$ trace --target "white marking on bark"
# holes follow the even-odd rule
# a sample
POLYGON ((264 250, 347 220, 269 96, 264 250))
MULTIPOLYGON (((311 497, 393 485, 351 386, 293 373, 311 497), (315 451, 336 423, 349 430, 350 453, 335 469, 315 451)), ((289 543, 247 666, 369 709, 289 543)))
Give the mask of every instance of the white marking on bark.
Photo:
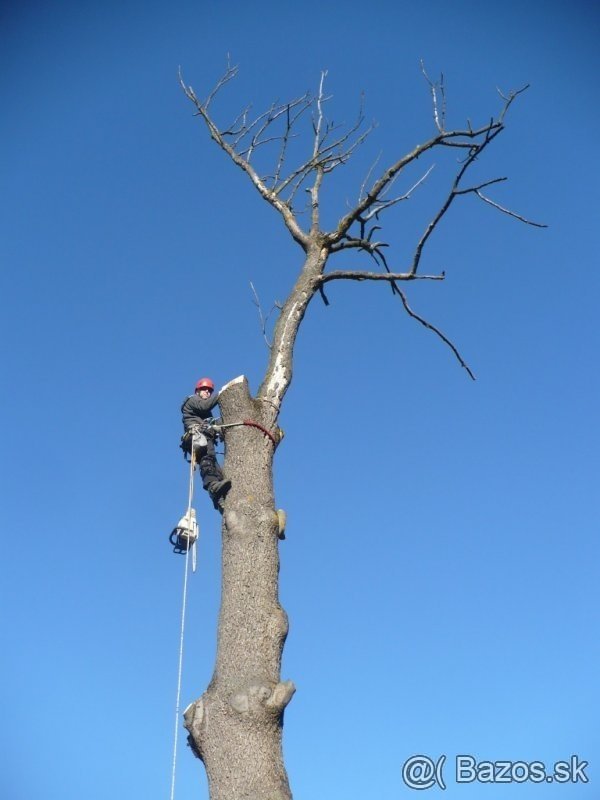
POLYGON ((277 390, 281 381, 281 387, 285 389, 288 383, 286 376, 287 367, 283 352, 286 342, 289 336, 289 327, 295 325, 294 315, 301 301, 296 301, 291 308, 288 314, 282 333, 280 340, 281 344, 279 346, 272 373, 267 386, 267 395, 272 394, 278 395, 277 390))
POLYGON ((231 386, 237 383, 243 382, 246 376, 242 375, 235 378, 227 383, 222 387, 221 392, 222 392, 231 386))

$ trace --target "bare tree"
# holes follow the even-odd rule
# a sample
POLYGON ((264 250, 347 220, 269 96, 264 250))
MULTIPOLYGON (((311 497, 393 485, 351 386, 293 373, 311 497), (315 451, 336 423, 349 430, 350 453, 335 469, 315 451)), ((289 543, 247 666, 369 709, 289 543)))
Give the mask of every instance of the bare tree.
POLYGON ((357 199, 330 230, 321 229, 321 188, 327 176, 350 159, 372 131, 361 110, 355 123, 344 129, 331 123, 326 114, 325 72, 315 95, 307 93, 288 102, 272 104, 265 112, 254 114, 250 105, 227 127, 218 127, 212 112, 213 100, 238 72, 230 66, 204 101, 180 77, 181 85, 215 143, 242 170, 264 200, 274 208, 304 255, 294 286, 279 310, 270 340, 266 334, 267 319, 252 288, 268 350, 268 361, 261 386, 254 398, 243 375, 225 386, 219 401, 225 424, 248 420, 254 424, 229 428, 226 432, 225 474, 232 480, 222 519, 222 592, 215 671, 206 692, 186 710, 184 717, 192 750, 205 763, 212 800, 287 800, 291 794, 281 752, 283 713, 295 690, 293 682, 280 679, 281 656, 288 629, 287 617, 278 600, 279 532, 273 489, 273 456, 279 440, 278 417, 292 377, 295 340, 309 303, 318 294, 327 305, 326 285, 340 280, 377 281, 389 285, 409 315, 440 337, 472 378, 472 372, 449 338, 410 307, 401 283, 413 281, 442 281, 445 273, 423 274, 419 271, 425 246, 455 200, 469 194, 526 224, 538 225, 487 197, 487 188, 507 179, 498 177, 467 185, 467 172, 503 130, 508 109, 527 87, 501 95, 500 113, 482 125, 447 128, 444 80, 433 82, 422 68, 432 98, 433 135, 376 174, 375 164, 361 184, 357 199), (387 243, 377 236, 383 216, 410 197, 427 179, 431 166, 403 192, 393 193, 398 178, 422 156, 441 149, 457 156, 454 176, 436 211, 415 243, 409 263, 401 270, 393 269, 386 253, 387 243), (351 251, 367 254, 373 262, 372 270, 343 268, 326 271, 330 258, 351 251), (308 129, 309 146, 303 156, 295 161, 303 127, 308 129), (258 164, 269 163, 269 175, 259 171, 258 164))

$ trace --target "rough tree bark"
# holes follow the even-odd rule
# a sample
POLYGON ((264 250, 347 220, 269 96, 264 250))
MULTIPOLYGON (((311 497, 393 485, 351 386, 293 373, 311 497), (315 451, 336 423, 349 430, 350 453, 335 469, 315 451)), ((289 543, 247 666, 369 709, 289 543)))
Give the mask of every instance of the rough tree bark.
MULTIPOLYGON (((290 797, 281 751, 281 715, 295 689, 292 683, 279 681, 282 648, 288 630, 287 617, 278 600, 278 521, 274 506, 272 475, 274 443, 257 428, 232 428, 227 435, 226 472, 233 482, 227 499, 222 528, 222 590, 216 668, 209 687, 201 699, 186 710, 185 721, 194 750, 205 762, 212 798, 270 798, 278 800, 290 797)), ((272 415, 265 404, 251 397, 246 379, 234 380, 223 393, 220 406, 225 420, 251 419, 265 426, 272 425, 272 415)))
POLYGON ((413 311, 398 283, 419 280, 444 280, 444 273, 423 275, 418 272, 425 244, 456 198, 470 193, 506 214, 528 224, 543 227, 492 201, 482 190, 506 178, 494 178, 472 186, 463 186, 464 174, 503 129, 506 112, 523 88, 503 96, 500 114, 479 127, 446 128, 444 80, 434 84, 423 70, 432 96, 434 135, 385 168, 375 181, 364 180, 355 205, 342 216, 334 229, 323 232, 320 222, 320 188, 327 175, 346 162, 369 134, 360 113, 357 123, 344 133, 325 118, 324 72, 316 96, 306 94, 288 103, 272 105, 267 111, 252 118, 248 106, 228 128, 218 128, 209 106, 219 92, 238 72, 230 66, 205 101, 200 101, 192 88, 180 82, 213 139, 251 181, 264 200, 278 212, 291 236, 303 251, 303 263, 290 294, 279 310, 264 379, 254 398, 243 376, 230 382, 220 394, 220 406, 225 423, 250 419, 262 426, 272 437, 255 427, 233 427, 226 431, 225 473, 233 482, 226 499, 222 527, 222 592, 215 671, 205 694, 187 708, 183 718, 191 748, 206 766, 211 800, 289 800, 291 793, 282 757, 283 713, 295 690, 292 682, 280 679, 281 656, 288 629, 287 617, 278 600, 279 555, 278 522, 273 493, 273 464, 279 412, 292 378, 294 343, 310 300, 318 293, 327 305, 324 285, 335 280, 380 281, 389 285, 407 313, 441 338, 472 377, 471 371, 452 342, 438 328, 413 311), (452 183, 415 246, 411 262, 401 271, 392 270, 385 255, 386 242, 373 239, 384 212, 409 198, 427 178, 430 169, 414 184, 392 198, 388 193, 405 168, 433 149, 461 155, 452 183), (379 271, 343 270, 325 272, 330 257, 348 250, 360 251, 372 257, 379 271), (305 160, 287 169, 291 138, 306 119, 310 124, 311 146, 305 160), (274 147, 272 174, 261 176, 252 162, 257 151, 274 147), (308 196, 308 225, 299 223, 297 197, 308 196))

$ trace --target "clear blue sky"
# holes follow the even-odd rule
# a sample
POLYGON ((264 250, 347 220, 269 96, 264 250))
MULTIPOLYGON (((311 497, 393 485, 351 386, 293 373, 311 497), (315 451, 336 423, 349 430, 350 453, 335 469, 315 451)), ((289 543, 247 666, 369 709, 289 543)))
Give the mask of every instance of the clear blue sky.
MULTIPOLYGON (((424 261, 424 269, 447 271, 447 282, 409 287, 411 303, 452 337, 479 378, 473 384, 436 337, 408 319, 385 286, 332 285, 329 306, 311 305, 298 344, 295 377, 281 421, 288 434, 276 457, 276 501, 289 512, 288 538, 281 546, 281 599, 292 620, 282 671, 298 688, 286 715, 284 745, 295 797, 392 800, 416 795, 401 784, 402 763, 413 753, 551 762, 577 754, 590 762, 588 785, 459 786, 449 779, 445 798, 593 798, 600 784, 598 593, 598 302, 598 12, 592 3, 346 3, 22 2, 2 6, 0 59, 2 208, 0 234, 3 360, 3 520, 1 796, 7 800, 86 800, 169 797, 183 560, 171 554, 166 537, 186 506, 186 471, 178 448, 181 401, 202 374, 221 384, 244 372, 256 390, 266 357, 248 281, 267 306, 289 289, 302 255, 246 180, 207 139, 177 83, 178 65, 200 95, 210 89, 230 53, 241 74, 223 99, 222 111, 294 96, 317 86, 320 70, 328 68, 334 118, 351 121, 364 89, 367 115, 379 122, 364 156, 393 159, 433 132, 429 100, 418 62, 446 75, 449 119, 484 121, 499 108, 496 91, 531 83, 477 175, 510 175, 494 199, 550 226, 546 232, 526 227, 470 198, 441 226, 424 261)), ((219 598, 219 518, 200 495, 200 567, 190 584, 183 706, 201 694, 212 674, 219 598)), ((388 218, 386 232, 400 266, 436 183, 388 218)), ((176 797, 207 798, 203 768, 182 745, 176 797)), ((345 186, 326 195, 328 220, 342 213, 363 177, 349 168, 345 186)))

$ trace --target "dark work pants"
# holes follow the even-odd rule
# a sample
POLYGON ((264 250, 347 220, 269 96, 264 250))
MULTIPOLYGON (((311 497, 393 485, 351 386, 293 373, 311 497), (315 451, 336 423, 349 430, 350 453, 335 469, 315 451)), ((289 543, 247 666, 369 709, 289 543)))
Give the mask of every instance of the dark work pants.
MULTIPOLYGON (((194 439, 194 456, 196 463, 198 463, 204 489, 208 491, 210 484, 223 480, 223 473, 216 459, 214 438, 209 435, 205 434, 206 442, 205 446, 197 444, 197 439, 194 439)), ((191 437, 189 437, 186 451, 191 453, 191 437)))

